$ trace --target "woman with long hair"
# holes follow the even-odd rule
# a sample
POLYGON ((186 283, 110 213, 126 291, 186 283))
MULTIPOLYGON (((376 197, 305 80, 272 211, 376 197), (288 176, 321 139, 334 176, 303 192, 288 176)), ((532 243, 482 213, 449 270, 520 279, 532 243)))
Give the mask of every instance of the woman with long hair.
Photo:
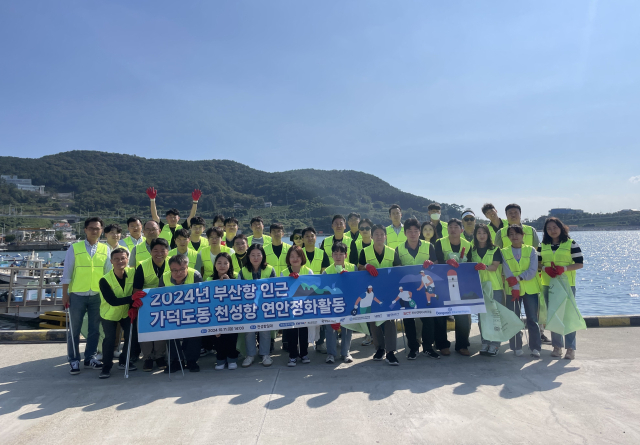
MULTIPOLYGON (((227 366, 229 370, 233 370, 237 369, 237 364, 238 352, 236 348, 238 333, 230 333, 226 334, 217 334, 214 338, 214 343, 217 362, 214 370, 223 370, 227 366)), ((233 269, 233 265, 230 254, 226 252, 221 252, 215 257, 213 274, 207 281, 236 279, 236 274, 233 269)))

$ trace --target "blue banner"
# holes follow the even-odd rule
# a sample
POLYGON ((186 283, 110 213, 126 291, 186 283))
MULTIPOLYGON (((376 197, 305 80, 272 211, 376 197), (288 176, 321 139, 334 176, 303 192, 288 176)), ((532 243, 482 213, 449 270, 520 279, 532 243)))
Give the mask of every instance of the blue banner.
POLYGON ((447 265, 435 265, 426 270, 419 265, 378 269, 379 275, 375 278, 365 271, 330 275, 308 275, 297 278, 283 277, 252 281, 232 280, 212 281, 166 288, 146 289, 147 294, 139 311, 139 341, 149 341, 210 335, 233 332, 248 332, 337 323, 345 324, 382 321, 390 319, 443 316, 486 312, 478 271, 474 269, 475 263, 464 263, 455 269, 447 265))

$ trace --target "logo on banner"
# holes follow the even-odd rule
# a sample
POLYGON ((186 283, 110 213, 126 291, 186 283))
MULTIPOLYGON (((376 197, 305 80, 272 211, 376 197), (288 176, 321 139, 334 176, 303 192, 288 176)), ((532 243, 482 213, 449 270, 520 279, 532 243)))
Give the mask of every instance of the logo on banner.
POLYGON ((292 322, 288 322, 290 323, 280 323, 279 326, 282 327, 288 327, 293 326, 296 324, 292 322))
POLYGON ((203 334, 208 332, 208 330, 206 329, 201 329, 201 331, 199 332, 203 333, 203 334))

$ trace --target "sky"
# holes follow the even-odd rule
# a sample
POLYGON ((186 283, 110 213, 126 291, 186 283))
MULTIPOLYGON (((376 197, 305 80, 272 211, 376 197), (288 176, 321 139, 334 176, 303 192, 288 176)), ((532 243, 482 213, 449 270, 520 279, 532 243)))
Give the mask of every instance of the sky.
POLYGON ((500 209, 512 201, 521 204, 524 217, 535 218, 556 207, 572 207, 595 213, 640 207, 640 2, 635 0, 495 1, 311 1, 307 0, 231 1, 7 1, 0 2, 0 155, 36 157, 72 150, 95 150, 171 159, 231 159, 268 172, 304 168, 354 170, 370 173, 407 192, 438 201, 469 206, 477 212, 487 200, 500 209))

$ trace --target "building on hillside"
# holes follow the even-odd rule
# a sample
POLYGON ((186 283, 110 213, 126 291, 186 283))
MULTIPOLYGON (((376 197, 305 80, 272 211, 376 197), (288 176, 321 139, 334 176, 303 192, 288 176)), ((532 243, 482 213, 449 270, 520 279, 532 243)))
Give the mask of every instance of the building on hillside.
POLYGON ((271 208, 272 206, 272 202, 265 202, 264 205, 265 208, 271 208))
POLYGON ((549 211, 549 215, 551 216, 566 215, 575 215, 584 213, 584 211, 579 209, 561 208, 555 208, 557 209, 552 209, 549 211))
POLYGON ((53 228, 55 231, 70 232, 73 230, 72 226, 69 224, 67 220, 62 220, 53 224, 53 228))
POLYGON ((0 179, 6 181, 7 183, 16 185, 18 189, 26 191, 36 192, 42 195, 46 194, 44 190, 45 186, 41 186, 33 185, 31 179, 21 179, 14 175, 0 175, 0 179))

